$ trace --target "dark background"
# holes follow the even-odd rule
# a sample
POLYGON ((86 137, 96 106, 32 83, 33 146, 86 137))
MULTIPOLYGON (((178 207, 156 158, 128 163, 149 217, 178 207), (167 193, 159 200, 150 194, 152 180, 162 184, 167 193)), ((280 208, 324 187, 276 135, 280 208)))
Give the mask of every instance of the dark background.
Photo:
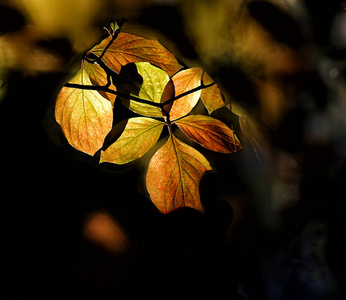
MULTIPOLYGON (((188 67, 200 63, 234 102, 241 105, 261 134, 251 134, 244 130, 238 116, 225 108, 215 112, 215 116, 234 128, 245 148, 237 154, 225 155, 211 153, 197 147, 211 162, 214 169, 201 180, 201 197, 206 211, 202 213, 184 208, 165 215, 160 214, 148 197, 144 187, 145 163, 137 162, 121 167, 106 164, 98 165, 99 153, 92 157, 81 154, 68 145, 54 117, 54 106, 57 93, 78 67, 82 53, 78 51, 69 37, 44 35, 30 39, 27 32, 28 49, 19 54, 24 58, 15 64, 2 66, 0 116, 1 157, 2 271, 5 279, 4 299, 106 299, 111 298, 187 296, 200 297, 211 291, 216 299, 344 299, 346 295, 345 248, 346 215, 345 112, 345 62, 346 40, 344 29, 336 20, 346 20, 343 1, 307 1, 303 3, 304 18, 300 19, 284 10, 281 2, 247 1, 241 8, 247 16, 243 22, 252 20, 272 37, 271 42, 282 45, 300 57, 299 68, 274 74, 276 85, 290 99, 289 108, 283 112, 275 126, 268 124, 261 113, 266 107, 260 99, 256 80, 269 81, 263 71, 266 67, 251 66, 228 58, 217 60, 201 57, 200 42, 193 34, 187 18, 193 18, 199 6, 192 3, 188 10, 178 1, 133 1, 132 6, 123 6, 116 1, 101 17, 93 19, 90 26, 100 28, 115 18, 128 17, 128 31, 138 31, 143 25, 152 36, 158 34, 164 44, 177 50, 177 57, 188 67), (109 249, 84 236, 88 216, 96 213, 108 214, 126 238, 126 250, 109 249), (39 49, 50 64, 45 65, 31 51, 39 49), (277 198, 287 202, 281 206, 277 198), (310 60, 308 69, 303 63, 310 60)), ((21 31, 28 22, 26 11, 2 3, 0 7, 0 39, 21 31)), ((93 38, 101 40, 103 32, 98 31, 93 38)), ((217 5, 234 2, 216 1, 217 5)), ((210 27, 217 21, 210 19, 210 27)), ((19 46, 13 41, 13 49, 19 46)))

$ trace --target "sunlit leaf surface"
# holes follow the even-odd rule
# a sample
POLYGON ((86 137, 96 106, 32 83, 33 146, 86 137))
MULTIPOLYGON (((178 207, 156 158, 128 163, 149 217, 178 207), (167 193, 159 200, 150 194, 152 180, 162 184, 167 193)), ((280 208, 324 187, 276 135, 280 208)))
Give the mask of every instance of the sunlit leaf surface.
POLYGON ((101 154, 100 162, 108 162, 116 164, 124 164, 132 161, 142 156, 155 145, 162 131, 163 123, 154 119, 142 117, 137 117, 129 119, 123 132, 117 140, 117 141, 107 148, 106 151, 102 151, 101 154))
POLYGON ((167 142, 156 152, 150 161, 146 177, 146 182, 147 188, 153 202, 162 213, 167 213, 180 207, 190 207, 199 210, 203 209, 200 201, 199 188, 199 181, 204 172, 211 169, 210 164, 204 156, 196 150, 180 141, 175 136, 171 135, 167 142))
MULTIPOLYGON (((63 87, 58 96, 56 104, 55 114, 57 122, 59 123, 70 145, 78 150, 93 156, 102 146, 105 138, 112 126, 113 115, 111 102, 100 95, 97 91, 80 89, 67 87, 63 87)), ((72 79, 70 83, 85 85, 92 85, 88 75, 82 67, 78 73, 72 79)))
MULTIPOLYGON (((191 69, 184 70, 178 73, 172 77, 175 89, 175 97, 182 94, 197 87, 201 85, 201 78, 203 70, 200 68, 189 68, 191 69)), ((201 95, 201 90, 189 94, 178 99, 174 102, 170 111, 170 117, 172 121, 186 115, 190 112, 197 103, 201 95)))
MULTIPOLYGON (((221 93, 219 89, 216 84, 215 84, 210 87, 203 89, 201 93, 201 99, 209 113, 210 114, 217 109, 223 107, 225 104, 221 95, 221 93)), ((213 83, 213 81, 209 76, 208 74, 204 73, 203 80, 204 84, 207 85, 213 83)))
MULTIPOLYGON (((142 62, 140 63, 136 63, 136 67, 138 72, 143 78, 143 83, 139 91, 138 97, 142 99, 148 100, 152 102, 159 103, 161 102, 161 97, 167 84, 170 80, 170 79, 166 72, 146 62, 142 62)), ((148 104, 142 103, 133 100, 129 100, 129 108, 133 111, 139 114, 147 116, 156 117, 163 117, 162 112, 160 108, 148 104)))
MULTIPOLYGON (((102 67, 95 63, 93 64, 86 62, 84 62, 84 69, 87 74, 88 74, 93 85, 105 86, 108 82, 106 73, 102 67)), ((108 99, 113 105, 116 97, 116 95, 102 91, 98 91, 101 95, 107 99, 108 99)), ((116 87, 112 84, 108 87, 116 92, 116 87)))
MULTIPOLYGON (((165 48, 156 40, 152 40, 126 33, 120 33, 116 39, 108 49, 103 58, 103 60, 108 67, 119 73, 122 66, 132 62, 149 62, 161 68, 170 76, 174 74, 182 67, 178 62, 172 53, 165 48)), ((101 55, 103 51, 110 41, 112 37, 108 37, 99 44, 92 48, 90 51, 99 56, 101 55)))
POLYGON ((238 139, 235 134, 227 125, 220 121, 211 117, 200 115, 192 115, 183 118, 175 122, 183 132, 190 138, 194 141, 200 144, 204 147, 210 150, 217 152, 226 153, 230 153, 239 151, 242 147, 238 139))

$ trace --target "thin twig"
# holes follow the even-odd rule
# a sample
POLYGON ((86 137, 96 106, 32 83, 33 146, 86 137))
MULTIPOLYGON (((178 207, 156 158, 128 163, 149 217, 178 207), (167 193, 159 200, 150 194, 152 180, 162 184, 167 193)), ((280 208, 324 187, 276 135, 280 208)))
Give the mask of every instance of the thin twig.
POLYGON ((91 53, 88 52, 86 53, 83 58, 86 61, 90 63, 97 63, 101 62, 102 59, 108 49, 112 44, 118 36, 122 27, 123 23, 127 20, 123 18, 119 20, 118 19, 117 23, 119 27, 117 29, 113 34, 110 33, 108 29, 104 27, 110 35, 111 36, 112 36, 111 40, 109 42, 102 52, 100 56, 98 57, 95 55, 97 57, 95 60, 91 60, 87 57, 85 57, 91 53))
POLYGON ((214 82, 211 83, 206 85, 205 84, 201 84, 201 85, 195 88, 185 92, 166 101, 162 103, 163 106, 171 103, 183 97, 200 90, 203 89, 213 86, 216 83, 214 82))
POLYGON ((204 81, 203 80, 205 72, 206 71, 202 70, 201 83, 201 85, 204 85, 204 81))
POLYGON ((185 92, 166 101, 162 103, 158 103, 126 94, 113 90, 109 88, 112 84, 111 79, 112 77, 114 83, 119 75, 119 74, 110 68, 104 63, 102 59, 105 54, 109 48, 118 36, 120 32, 123 23, 127 20, 123 19, 117 21, 119 28, 113 33, 112 38, 104 49, 100 56, 98 56, 94 53, 90 52, 82 58, 83 60, 89 63, 93 64, 97 63, 107 74, 107 83, 105 86, 83 85, 71 83, 67 83, 63 86, 70 88, 74 88, 86 90, 92 90, 103 91, 109 93, 128 99, 141 103, 150 105, 155 107, 159 107, 162 111, 163 115, 167 117, 167 121, 170 125, 169 113, 164 108, 165 105, 172 103, 177 100, 183 97, 200 90, 206 88, 213 86, 215 82, 205 85, 203 81, 204 70, 203 72, 200 86, 185 92))
POLYGON ((138 102, 161 108, 165 113, 170 114, 164 110, 164 106, 173 102, 185 96, 195 92, 202 89, 207 88, 215 84, 215 82, 212 83, 207 85, 201 85, 195 88, 185 92, 162 103, 158 103, 144 99, 133 96, 109 89, 107 85, 105 86, 83 85, 71 83, 67 83, 63 86, 70 88, 75 88, 85 90, 94 90, 107 92, 128 99, 138 102))
POLYGON ((103 91, 109 93, 128 99, 133 100, 137 102, 142 103, 161 108, 162 104, 161 103, 157 103, 144 99, 133 96, 110 89, 106 86, 105 86, 83 85, 70 83, 66 83, 64 86, 69 88, 73 88, 85 90, 90 90, 103 91))
POLYGON ((102 60, 103 56, 104 56, 108 49, 112 44, 118 36, 120 32, 122 26, 125 20, 126 19, 122 19, 117 22, 119 27, 114 33, 111 40, 110 41, 104 49, 103 51, 96 61, 98 62, 102 60))
POLYGON ((109 31, 107 27, 103 27, 103 30, 104 28, 111 37, 112 35, 110 31, 109 31))

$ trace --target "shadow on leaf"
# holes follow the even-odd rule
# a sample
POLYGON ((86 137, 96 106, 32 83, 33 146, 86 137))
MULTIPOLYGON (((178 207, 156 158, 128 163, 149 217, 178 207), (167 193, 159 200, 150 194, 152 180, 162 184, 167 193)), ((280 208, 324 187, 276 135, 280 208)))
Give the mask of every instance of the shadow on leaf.
MULTIPOLYGON (((122 67, 120 71, 119 76, 114 84, 119 92, 130 95, 130 94, 138 96, 143 83, 143 79, 142 77, 138 72, 135 63, 129 63, 122 67)), ((129 99, 124 99, 122 98, 123 103, 129 103, 129 99)))

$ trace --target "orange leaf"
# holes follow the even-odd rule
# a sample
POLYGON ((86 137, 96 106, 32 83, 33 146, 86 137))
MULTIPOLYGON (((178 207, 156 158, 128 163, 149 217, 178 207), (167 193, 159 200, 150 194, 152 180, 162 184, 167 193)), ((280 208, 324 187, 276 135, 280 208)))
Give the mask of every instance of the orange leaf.
MULTIPOLYGON (((209 113, 210 114, 217 109, 222 107, 226 104, 224 102, 220 91, 216 84, 215 84, 210 87, 203 89, 201 93, 201 99, 209 113)), ((213 83, 213 81, 209 76, 208 74, 204 73, 203 80, 204 84, 207 85, 213 83)))
POLYGON ((192 115, 183 118, 175 122, 184 133, 190 138, 194 141, 200 144, 204 147, 215 152, 228 153, 236 152, 242 149, 240 142, 234 133, 227 125, 220 121, 211 117, 200 115, 192 115))
POLYGON ((161 212, 166 213, 181 207, 191 207, 198 210, 202 210, 202 205, 200 201, 199 188, 199 181, 204 172, 211 169, 210 164, 204 156, 196 150, 180 141, 175 136, 171 135, 167 142, 156 152, 150 161, 146 177, 146 183, 148 191, 153 202, 161 212))
MULTIPOLYGON (((89 75, 90 81, 91 81, 93 85, 100 86, 104 86, 108 83, 107 76, 107 75, 103 68, 98 65, 99 64, 93 64, 86 62, 84 62, 84 68, 85 72, 89 75)), ((107 99, 108 99, 113 105, 116 97, 116 95, 102 91, 98 91, 100 95, 107 99)), ((116 87, 112 84, 108 87, 116 92, 116 87)))
MULTIPOLYGON (((103 97, 96 91, 79 89, 75 88, 63 87, 58 96, 55 109, 55 114, 57 122, 61 125, 63 131, 70 145, 78 150, 93 156, 102 146, 105 138, 111 129, 113 117, 112 104, 108 100, 103 97)), ((79 72, 72 79, 70 83, 85 85, 91 85, 89 77, 82 66, 79 72)))
MULTIPOLYGON (((182 67, 178 62, 172 53, 165 48, 156 40, 152 40, 126 33, 119 33, 119 35, 108 49, 102 59, 108 67, 119 73, 122 66, 132 62, 149 62, 161 68, 170 76, 176 73, 182 67)), ((100 56, 103 51, 110 41, 112 37, 108 37, 89 51, 92 52, 98 56, 100 56)))
MULTIPOLYGON (((182 94, 197 87, 201 85, 201 78, 203 69, 195 67, 197 68, 192 68, 179 72, 172 77, 175 89, 175 96, 182 94)), ((173 120, 177 119, 186 115, 190 112, 197 103, 199 99, 201 94, 201 90, 191 93, 178 99, 174 102, 170 111, 170 119, 173 120)))
POLYGON ((104 162, 108 162, 116 164, 124 164, 132 161, 142 156, 154 146, 159 138, 163 128, 163 123, 157 120, 143 117, 137 117, 129 119, 123 132, 117 140, 117 141, 107 148, 106 151, 102 151, 101 154, 100 163, 104 162))

